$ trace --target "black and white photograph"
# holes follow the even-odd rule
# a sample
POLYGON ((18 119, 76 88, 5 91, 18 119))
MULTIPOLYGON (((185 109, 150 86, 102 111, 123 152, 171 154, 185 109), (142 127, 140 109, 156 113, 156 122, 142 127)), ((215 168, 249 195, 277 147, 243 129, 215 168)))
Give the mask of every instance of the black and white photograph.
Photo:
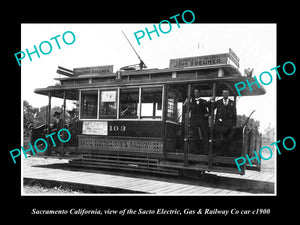
POLYGON ((115 219, 132 222, 142 219, 143 224, 153 218, 170 223, 173 218, 178 222, 214 223, 214 219, 232 219, 238 223, 244 221, 258 223, 264 219, 291 218, 297 215, 299 207, 295 204, 297 195, 298 153, 296 148, 297 122, 297 45, 295 5, 287 2, 275 3, 266 7, 261 3, 201 1, 189 6, 183 2, 162 3, 147 2, 125 3, 114 2, 112 7, 104 3, 74 2, 66 8, 60 4, 48 3, 47 7, 41 3, 34 7, 28 3, 11 7, 3 21, 4 52, 2 89, 3 169, 2 187, 5 207, 2 214, 9 218, 20 218, 24 222, 30 223, 40 219, 44 222, 79 222, 113 223, 115 219))
MULTIPOLYGON (((16 57, 21 65, 22 78, 23 146, 24 150, 21 154, 17 151, 11 153, 13 160, 18 157, 22 160, 22 195, 224 195, 276 195, 276 96, 276 70, 270 70, 276 66, 276 24, 216 24, 172 23, 166 20, 158 25, 150 24, 21 24, 21 52, 16 57)), ((294 65, 286 65, 286 71, 290 73, 294 65)))

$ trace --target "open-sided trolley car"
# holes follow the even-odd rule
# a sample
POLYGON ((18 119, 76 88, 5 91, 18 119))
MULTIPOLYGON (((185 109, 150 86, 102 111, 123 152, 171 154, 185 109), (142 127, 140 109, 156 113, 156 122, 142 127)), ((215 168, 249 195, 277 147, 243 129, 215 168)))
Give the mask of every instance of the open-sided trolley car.
MULTIPOLYGON (((189 105, 195 88, 199 89, 201 97, 208 100, 212 97, 221 97, 223 88, 228 89, 235 105, 237 93, 234 85, 238 82, 249 80, 250 83, 256 81, 251 76, 242 76, 237 67, 229 63, 233 57, 230 53, 178 59, 171 59, 169 68, 161 69, 149 69, 121 70, 114 73, 111 66, 80 68, 69 70, 60 68, 59 72, 67 77, 54 78, 59 81, 59 85, 36 89, 35 93, 49 96, 49 104, 47 116, 47 124, 50 128, 51 97, 62 98, 64 102, 62 109, 64 120, 66 107, 66 100, 73 100, 78 102, 79 108, 76 112, 78 119, 70 128, 72 135, 72 140, 60 147, 63 154, 70 153, 77 156, 70 160, 70 164, 75 166, 147 171, 154 173, 178 174, 181 170, 187 172, 192 170, 205 171, 214 171, 245 174, 246 165, 242 166, 240 172, 235 163, 235 158, 247 155, 252 156, 254 150, 260 149, 261 143, 261 136, 257 133, 249 139, 249 134, 241 127, 235 127, 228 139, 218 139, 214 134, 215 102, 211 101, 208 132, 208 148, 204 148, 201 140, 191 133, 189 105), (225 146, 227 151, 221 151, 225 146)), ((252 91, 244 89, 241 96, 261 95, 265 93, 265 89, 252 85, 252 91)), ((54 151, 54 147, 45 154, 50 154, 54 151)), ((68 124, 63 120, 63 126, 68 128, 68 124)))

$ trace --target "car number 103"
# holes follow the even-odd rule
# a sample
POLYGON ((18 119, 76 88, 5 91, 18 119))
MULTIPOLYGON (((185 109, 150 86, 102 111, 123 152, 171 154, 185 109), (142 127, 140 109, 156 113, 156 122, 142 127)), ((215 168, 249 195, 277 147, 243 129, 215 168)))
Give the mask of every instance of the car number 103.
POLYGON ((126 130, 126 126, 122 125, 123 126, 113 125, 109 125, 109 131, 120 131, 125 132, 126 130))

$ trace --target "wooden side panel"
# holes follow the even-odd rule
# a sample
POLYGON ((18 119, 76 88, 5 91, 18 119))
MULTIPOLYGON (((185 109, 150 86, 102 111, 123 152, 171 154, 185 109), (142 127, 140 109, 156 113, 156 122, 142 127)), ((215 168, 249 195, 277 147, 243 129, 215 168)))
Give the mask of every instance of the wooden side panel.
MULTIPOLYGON (((101 133, 100 132, 99 136, 105 136, 126 137, 142 137, 159 138, 163 138, 164 132, 164 128, 163 121, 145 121, 139 120, 133 121, 119 120, 113 121, 92 120, 87 122, 104 123, 107 125, 106 130, 108 131, 101 135, 101 133)), ((82 121, 83 124, 86 121, 82 121)))
POLYGON ((80 135, 78 136, 79 146, 79 151, 80 153, 80 149, 92 149, 101 151, 102 150, 117 150, 121 151, 124 150, 143 151, 147 152, 148 151, 153 152, 162 153, 163 147, 163 139, 140 138, 126 137, 121 138, 119 137, 110 137, 96 136, 84 135, 80 135))
POLYGON ((180 124, 171 123, 167 122, 166 125, 166 142, 165 140, 166 148, 166 152, 183 153, 183 142, 182 129, 182 125, 180 124))

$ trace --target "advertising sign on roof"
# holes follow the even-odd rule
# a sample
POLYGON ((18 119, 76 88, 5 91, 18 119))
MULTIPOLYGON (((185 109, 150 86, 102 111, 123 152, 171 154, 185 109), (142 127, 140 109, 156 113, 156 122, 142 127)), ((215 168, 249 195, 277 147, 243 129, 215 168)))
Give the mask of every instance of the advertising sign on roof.
POLYGON ((229 52, 237 61, 238 63, 240 61, 239 57, 234 53, 236 52, 232 52, 234 51, 230 48, 229 47, 229 52))
POLYGON ((113 65, 107 65, 103 66, 87 67, 78 68, 75 68, 73 69, 74 73, 75 76, 86 75, 102 75, 109 74, 113 73, 113 65))
POLYGON ((195 66, 204 66, 211 65, 224 64, 228 64, 228 58, 229 58, 227 53, 223 54, 219 54, 209 55, 194 57, 180 58, 174 59, 170 59, 170 63, 169 67, 172 68, 190 67, 195 66))
POLYGON ((229 48, 229 56, 233 63, 239 68, 239 61, 240 61, 239 57, 235 54, 231 48, 229 48))

